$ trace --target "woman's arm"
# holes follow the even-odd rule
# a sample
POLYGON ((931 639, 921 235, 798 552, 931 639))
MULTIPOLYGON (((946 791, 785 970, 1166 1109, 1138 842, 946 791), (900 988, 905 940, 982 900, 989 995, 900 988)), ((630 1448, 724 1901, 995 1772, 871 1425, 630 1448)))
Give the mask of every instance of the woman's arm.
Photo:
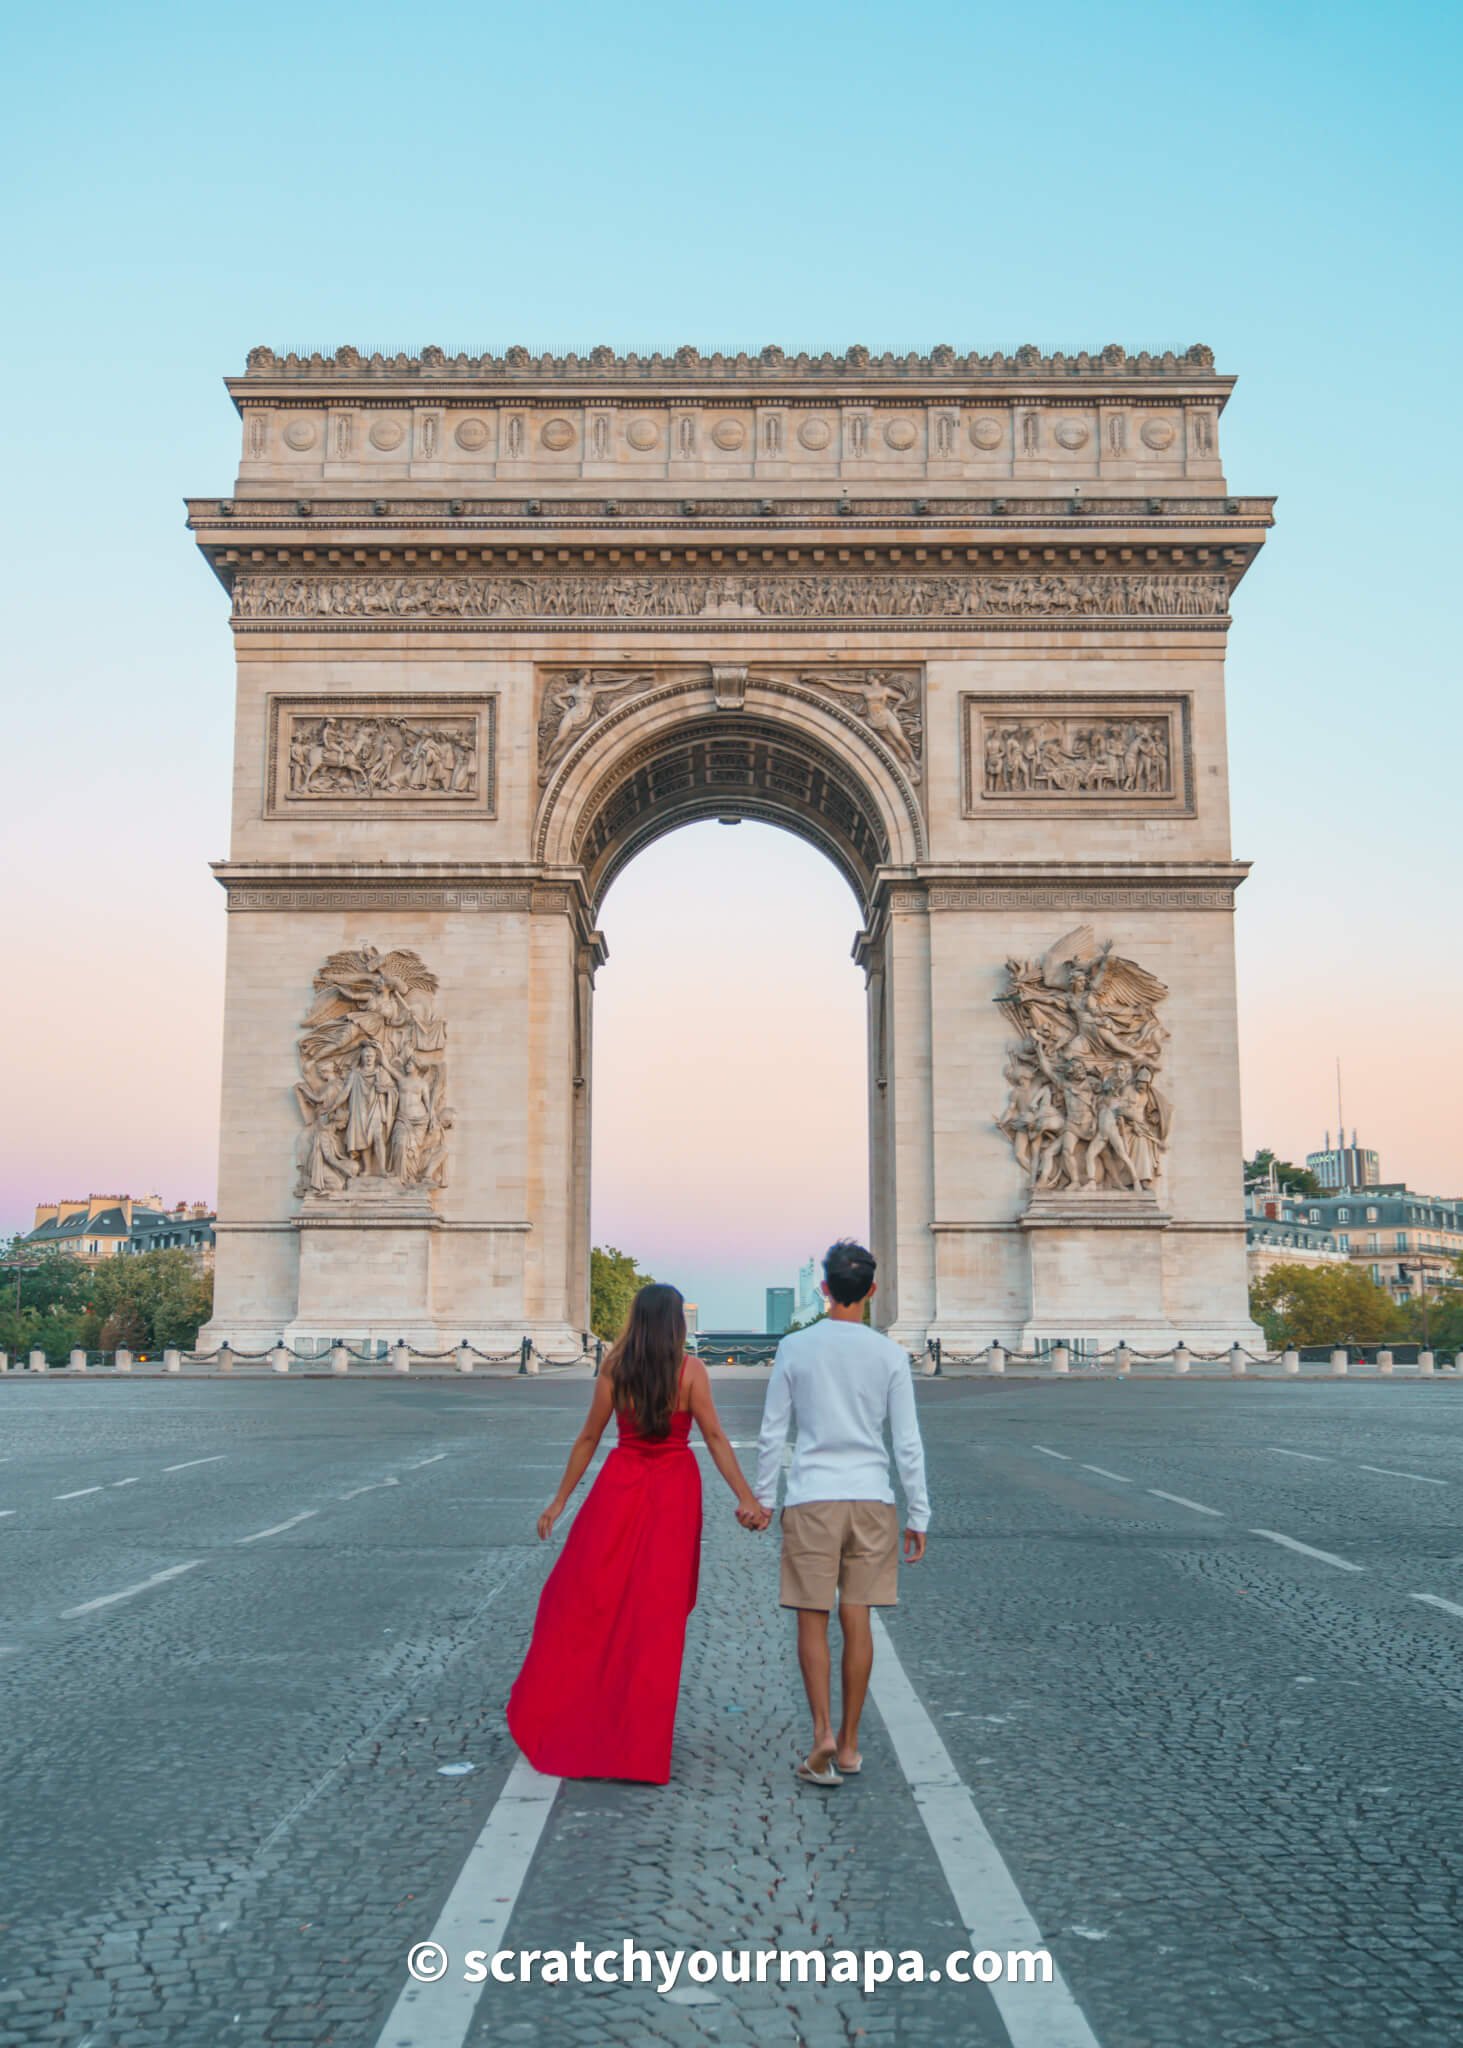
POLYGON ((612 1384, 609 1373, 600 1372, 595 1379, 590 1407, 583 1426, 573 1442, 559 1487, 549 1505, 537 1520, 537 1532, 541 1540, 547 1540, 557 1519, 561 1515, 594 1454, 613 1410, 612 1384))
POLYGON ((747 1528, 764 1529, 771 1519, 770 1511, 763 1507, 751 1490, 719 1419, 705 1366, 698 1358, 688 1361, 687 1374, 690 1391, 690 1411, 701 1433, 713 1462, 737 1499, 737 1517, 747 1528))

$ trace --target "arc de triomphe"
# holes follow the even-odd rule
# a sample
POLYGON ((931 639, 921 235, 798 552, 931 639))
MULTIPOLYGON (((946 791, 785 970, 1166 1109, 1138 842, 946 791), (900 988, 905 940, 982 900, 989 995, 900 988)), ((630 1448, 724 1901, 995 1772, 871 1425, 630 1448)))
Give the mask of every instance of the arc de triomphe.
POLYGON ((232 600, 238 683, 232 852, 217 868, 229 914, 215 1337, 243 1346, 402 1337, 423 1348, 575 1345, 587 1313, 592 1006, 603 892, 640 847, 694 818, 755 817, 802 833, 840 866, 864 907, 856 954, 867 982, 872 1218, 884 1313, 900 1341, 1023 1345, 1047 1337, 1206 1345, 1253 1337, 1246 1300, 1231 909, 1244 869, 1229 853, 1223 674, 1229 598, 1269 528, 1272 502, 1228 493, 1217 437, 1231 387, 1206 349, 1133 357, 1115 345, 1091 356, 840 355, 504 356, 281 356, 261 347, 228 387, 243 421, 243 455, 232 497, 190 502, 191 529, 232 600))

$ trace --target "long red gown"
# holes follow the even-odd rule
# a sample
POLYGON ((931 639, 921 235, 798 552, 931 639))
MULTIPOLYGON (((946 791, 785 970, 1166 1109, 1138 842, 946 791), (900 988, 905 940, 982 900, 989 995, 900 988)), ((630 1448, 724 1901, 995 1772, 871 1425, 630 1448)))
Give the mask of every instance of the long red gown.
POLYGON ((689 1444, 690 1412, 679 1411, 665 1440, 645 1439, 628 1413, 618 1416, 618 1440, 570 1528, 561 1554, 543 1587, 528 1654, 507 1702, 508 1729, 531 1764, 544 1773, 571 1778, 608 1778, 667 1783, 686 1625, 697 1598, 702 1512, 701 1474, 689 1444))

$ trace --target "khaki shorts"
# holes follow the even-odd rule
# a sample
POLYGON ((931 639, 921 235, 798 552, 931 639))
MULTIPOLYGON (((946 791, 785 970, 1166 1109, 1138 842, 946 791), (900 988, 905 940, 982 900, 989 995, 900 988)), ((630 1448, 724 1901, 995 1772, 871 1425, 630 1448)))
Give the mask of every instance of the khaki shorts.
POLYGON ((872 1500, 812 1501, 782 1509, 781 1606, 832 1612, 835 1590, 842 1601, 887 1607, 897 1604, 899 1525, 896 1506, 872 1500))

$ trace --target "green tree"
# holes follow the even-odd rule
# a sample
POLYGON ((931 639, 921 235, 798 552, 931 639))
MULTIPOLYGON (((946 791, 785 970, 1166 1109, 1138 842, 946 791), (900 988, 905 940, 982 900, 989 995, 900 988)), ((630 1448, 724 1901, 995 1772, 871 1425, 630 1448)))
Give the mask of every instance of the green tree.
POLYGON ((1297 1167, 1287 1161, 1277 1159, 1271 1150, 1262 1148, 1253 1159, 1244 1162, 1244 1180, 1247 1185, 1254 1181, 1266 1179, 1273 1164, 1279 1188, 1283 1192, 1306 1197, 1321 1196, 1326 1192, 1317 1178, 1309 1169, 1297 1167))
POLYGON ((1272 1267, 1250 1290, 1250 1311, 1264 1330, 1271 1348, 1308 1345, 1374 1344, 1405 1332, 1410 1322, 1402 1309, 1358 1267, 1282 1264, 1272 1267))
POLYGON ((182 1248, 110 1259, 92 1271, 86 1344, 108 1351, 123 1346, 134 1351, 159 1351, 171 1345, 190 1349, 212 1310, 213 1279, 211 1270, 182 1248))
POLYGON ((593 1334, 608 1341, 617 1339, 624 1327, 634 1296, 642 1286, 652 1283, 653 1276, 640 1270, 634 1258, 615 1248, 595 1246, 591 1252, 591 1288, 590 1321, 593 1334))
POLYGON ((36 1250, 13 1238, 0 1249, 0 1346, 14 1357, 22 1357, 32 1349, 41 1349, 50 1357, 61 1357, 84 1342, 91 1268, 55 1247, 36 1250))

